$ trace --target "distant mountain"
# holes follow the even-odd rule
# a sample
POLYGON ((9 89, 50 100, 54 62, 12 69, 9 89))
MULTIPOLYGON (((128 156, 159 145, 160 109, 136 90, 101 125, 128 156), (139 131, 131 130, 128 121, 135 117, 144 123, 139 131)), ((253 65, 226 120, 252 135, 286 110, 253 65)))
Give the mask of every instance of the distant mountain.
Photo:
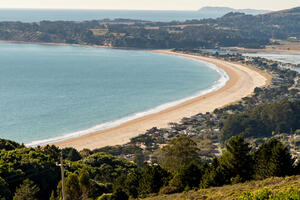
POLYGON ((271 12, 270 10, 264 10, 246 9, 235 9, 227 7, 204 7, 198 10, 199 12, 211 15, 218 17, 220 17, 230 12, 238 12, 247 14, 256 15, 261 14, 265 14, 271 12))

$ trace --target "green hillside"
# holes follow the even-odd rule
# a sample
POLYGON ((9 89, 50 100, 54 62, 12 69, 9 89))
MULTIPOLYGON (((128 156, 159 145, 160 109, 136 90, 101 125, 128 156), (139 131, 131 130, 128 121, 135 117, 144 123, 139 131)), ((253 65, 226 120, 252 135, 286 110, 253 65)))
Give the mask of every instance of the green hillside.
MULTIPOLYGON (((249 196, 249 192, 261 197, 265 194, 274 194, 280 197, 276 199, 285 199, 283 195, 289 194, 289 196, 295 195, 291 199, 300 199, 300 175, 296 176, 281 178, 276 177, 267 179, 260 181, 252 181, 240 184, 231 185, 227 185, 222 187, 214 187, 206 189, 200 189, 196 191, 192 191, 175 194, 169 195, 163 195, 147 198, 145 200, 162 200, 160 199, 169 200, 203 200, 207 200, 211 199, 214 200, 218 200, 247 199, 246 197, 249 196)), ((266 198, 257 198, 260 199, 268 199, 266 198)), ((255 198, 248 198, 250 199, 256 199, 255 198)))

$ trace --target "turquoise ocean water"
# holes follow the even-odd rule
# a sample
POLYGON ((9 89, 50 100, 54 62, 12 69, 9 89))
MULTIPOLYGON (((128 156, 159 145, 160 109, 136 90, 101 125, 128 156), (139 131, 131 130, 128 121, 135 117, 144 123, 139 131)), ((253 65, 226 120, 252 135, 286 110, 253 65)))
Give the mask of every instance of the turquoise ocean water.
POLYGON ((32 145, 47 143, 72 137, 114 126, 135 118, 158 111, 204 93, 225 85, 226 77, 222 71, 217 72, 213 65, 191 59, 154 53, 148 51, 124 50, 70 46, 54 46, 27 44, 0 43, 0 138, 6 138, 32 145))

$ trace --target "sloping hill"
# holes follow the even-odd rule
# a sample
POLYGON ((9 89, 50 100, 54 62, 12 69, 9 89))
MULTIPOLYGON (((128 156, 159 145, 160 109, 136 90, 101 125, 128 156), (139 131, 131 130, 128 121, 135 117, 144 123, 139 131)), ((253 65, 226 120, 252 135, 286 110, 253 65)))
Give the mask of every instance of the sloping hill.
POLYGON ((267 15, 274 16, 278 16, 289 15, 294 14, 298 15, 297 14, 299 15, 300 11, 300 7, 296 7, 294 8, 288 9, 279 11, 273 12, 268 13, 267 15))
POLYGON ((202 20, 202 24, 203 23, 216 26, 225 29, 234 30, 238 31, 245 37, 251 38, 252 37, 274 39, 280 39, 284 40, 290 37, 295 37, 300 39, 300 7, 296 7, 291 9, 273 12, 265 14, 257 15, 248 15, 243 13, 237 12, 231 12, 218 19, 210 19, 202 20))
POLYGON ((225 186, 221 187, 214 187, 206 189, 201 189, 197 191, 192 191, 175 194, 169 195, 162 195, 154 197, 147 198, 146 200, 162 200, 160 199, 169 200, 195 200, 193 199, 202 200, 209 200, 207 199, 216 200, 230 200, 237 199, 241 196, 246 192, 258 193, 262 191, 266 188, 275 193, 288 191, 292 188, 299 191, 300 189, 300 175, 294 176, 282 178, 274 177, 276 178, 271 178, 260 181, 253 181, 240 184, 230 185, 225 186))

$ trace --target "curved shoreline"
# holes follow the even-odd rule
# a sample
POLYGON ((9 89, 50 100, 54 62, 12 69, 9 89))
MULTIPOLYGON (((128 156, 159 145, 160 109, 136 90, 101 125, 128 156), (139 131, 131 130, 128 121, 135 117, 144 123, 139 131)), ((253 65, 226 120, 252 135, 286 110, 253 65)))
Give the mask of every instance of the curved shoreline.
POLYGON ((172 52, 167 50, 157 50, 152 52, 181 56, 211 63, 225 71, 230 78, 226 85, 217 90, 189 100, 174 106, 170 107, 159 112, 140 117, 126 122, 115 127, 90 133, 58 142, 52 144, 62 147, 73 147, 79 150, 86 148, 93 149, 111 145, 117 145, 124 144, 130 141, 131 138, 143 133, 147 130, 153 127, 164 128, 169 127, 169 122, 179 122, 184 117, 189 117, 202 112, 209 112, 215 109, 237 101, 244 97, 252 94, 255 87, 264 87, 270 80, 270 75, 256 69, 216 59, 172 52))
MULTIPOLYGON (((144 111, 137 112, 127 116, 114 120, 102 123, 83 130, 81 130, 46 139, 38 140, 33 141, 24 145, 28 146, 32 146, 31 147, 47 145, 48 144, 61 142, 67 140, 78 137, 95 132, 105 130, 119 126, 124 123, 149 115, 157 113, 169 108, 176 106, 185 102, 218 90, 226 85, 229 80, 229 76, 227 75, 225 71, 219 68, 215 65, 211 63, 205 61, 197 60, 202 64, 211 69, 217 72, 221 76, 218 80, 214 82, 214 84, 209 87, 202 90, 196 92, 189 96, 162 104, 144 111)), ((186 58, 189 59, 191 58, 186 58)))

